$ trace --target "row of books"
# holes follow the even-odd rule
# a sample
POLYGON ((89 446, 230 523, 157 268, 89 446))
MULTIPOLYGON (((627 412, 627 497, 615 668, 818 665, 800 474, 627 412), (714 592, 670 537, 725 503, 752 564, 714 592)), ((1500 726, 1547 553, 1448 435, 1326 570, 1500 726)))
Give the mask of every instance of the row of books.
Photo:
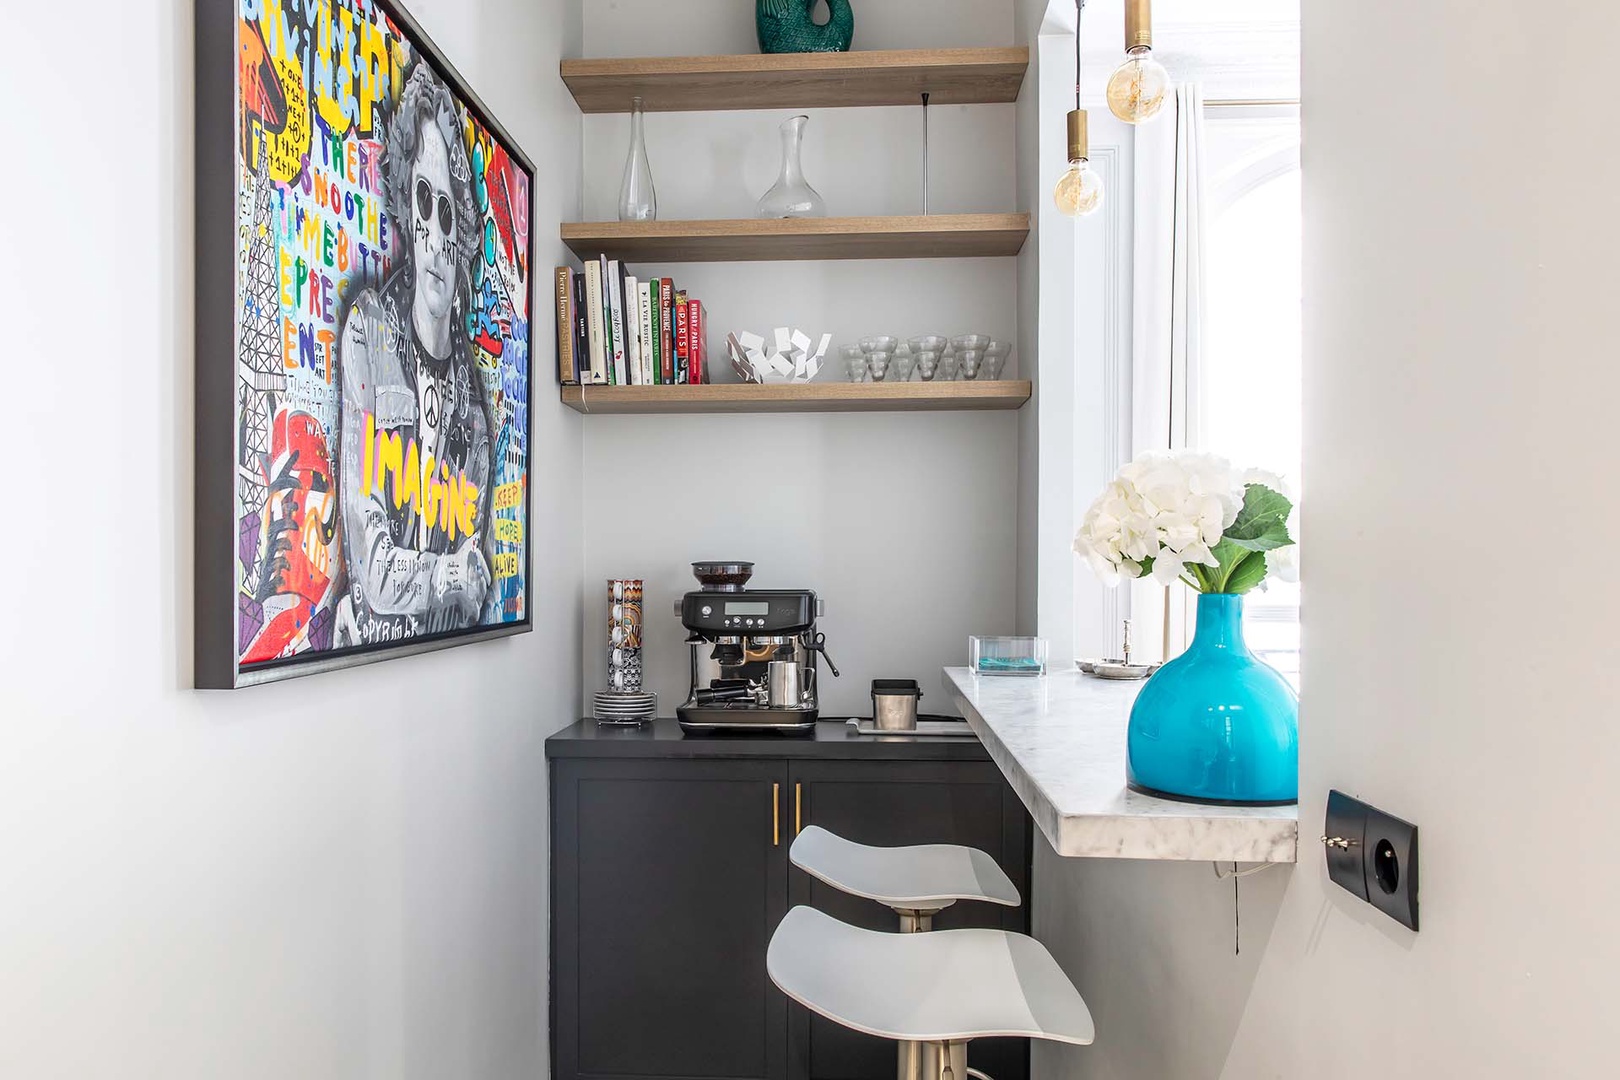
POLYGON ((675 288, 671 278, 640 278, 630 275, 619 261, 602 256, 586 262, 581 272, 566 266, 555 267, 558 377, 562 384, 611 385, 701 384, 709 382, 706 315, 702 302, 675 288))

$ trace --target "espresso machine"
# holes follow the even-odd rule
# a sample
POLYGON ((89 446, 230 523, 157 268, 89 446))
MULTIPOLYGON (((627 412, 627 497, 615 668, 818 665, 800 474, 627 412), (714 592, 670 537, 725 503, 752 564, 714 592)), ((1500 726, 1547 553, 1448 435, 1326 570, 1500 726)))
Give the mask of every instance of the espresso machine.
POLYGON ((681 728, 690 732, 811 732, 818 717, 817 653, 835 678, 839 672, 824 650, 824 635, 815 630, 815 619, 822 613, 820 600, 810 590, 750 590, 743 588, 752 575, 752 562, 695 562, 692 569, 702 588, 684 595, 675 609, 688 633, 691 669, 689 697, 676 711, 681 728))

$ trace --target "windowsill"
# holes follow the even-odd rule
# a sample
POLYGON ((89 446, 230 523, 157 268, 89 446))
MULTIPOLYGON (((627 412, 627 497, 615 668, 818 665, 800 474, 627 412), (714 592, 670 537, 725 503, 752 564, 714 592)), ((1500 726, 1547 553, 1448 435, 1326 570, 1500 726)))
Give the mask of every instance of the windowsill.
POLYGON ((1290 864, 1297 859, 1298 807, 1223 807, 1178 802, 1131 792, 1125 785, 1126 726, 1140 683, 1104 681, 1068 671, 1038 679, 977 677, 966 668, 945 668, 945 679, 969 724, 1029 810, 1038 827, 1059 856, 1290 864))

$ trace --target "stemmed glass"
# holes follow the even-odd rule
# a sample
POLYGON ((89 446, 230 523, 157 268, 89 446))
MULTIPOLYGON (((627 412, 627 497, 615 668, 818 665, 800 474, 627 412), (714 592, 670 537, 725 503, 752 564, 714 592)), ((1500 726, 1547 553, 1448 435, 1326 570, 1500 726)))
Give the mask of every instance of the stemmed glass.
POLYGON ((992 380, 1000 380, 1005 363, 1011 354, 1011 346, 1003 342, 992 340, 985 349, 983 370, 981 378, 992 380))
POLYGON ((864 351, 871 381, 884 381, 891 357, 898 341, 897 337, 880 335, 862 339, 859 344, 860 349, 864 351))
POLYGON ((846 363, 850 381, 856 383, 867 381, 868 376, 867 353, 858 343, 840 347, 840 356, 846 363))
POLYGON ((960 357, 961 377, 965 380, 975 380, 978 376, 985 348, 991 343, 987 335, 969 334, 954 338, 953 343, 960 357))
POLYGON ((904 340, 888 335, 878 335, 860 339, 859 343, 842 345, 838 353, 846 365, 851 382, 910 382, 914 376, 922 381, 999 380, 1013 347, 982 334, 965 334, 949 338, 942 335, 920 335, 904 340))
POLYGON ((897 377, 895 381, 904 382, 909 382, 916 363, 916 357, 907 344, 903 343, 897 346, 892 358, 895 373, 897 377))

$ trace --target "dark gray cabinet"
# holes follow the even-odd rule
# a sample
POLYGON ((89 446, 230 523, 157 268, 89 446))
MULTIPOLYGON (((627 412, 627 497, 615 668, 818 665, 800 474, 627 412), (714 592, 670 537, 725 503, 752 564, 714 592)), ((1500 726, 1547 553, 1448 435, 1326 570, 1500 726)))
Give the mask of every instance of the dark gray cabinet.
MULTIPOLYGON (((789 865, 786 853, 796 829, 814 822, 860 842, 883 845, 930 842, 970 843, 994 854, 1027 897, 1030 822, 1017 798, 976 743, 964 740, 880 741, 845 738, 841 725, 823 724, 814 739, 683 739, 672 721, 620 733, 580 724, 550 739, 552 826, 552 1061, 556 1080, 861 1080, 893 1074, 894 1044, 844 1030, 787 1001, 768 980, 763 963, 770 934, 792 904, 807 903, 861 926, 892 931, 896 922, 886 908, 832 891, 789 865)), ((985 1040, 972 1047, 971 1063, 1001 1080, 1028 1077, 1027 1045, 1021 1040, 985 1040)), ((963 903, 940 914, 937 927, 977 925, 1027 931, 1027 910, 963 903)))
POLYGON ((728 1080, 784 1080, 786 999, 771 986, 763 965, 770 933, 786 908, 787 885, 772 832, 787 771, 780 761, 570 760, 553 772, 554 976, 556 1077, 698 1077, 728 1080))

